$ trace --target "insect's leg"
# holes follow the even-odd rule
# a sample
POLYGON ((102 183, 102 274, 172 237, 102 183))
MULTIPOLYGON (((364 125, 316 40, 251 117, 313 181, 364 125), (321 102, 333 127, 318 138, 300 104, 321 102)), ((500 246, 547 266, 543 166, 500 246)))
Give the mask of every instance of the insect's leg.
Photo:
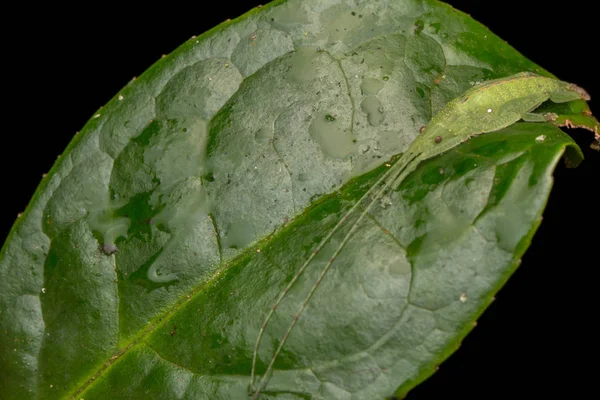
POLYGON ((536 113, 528 112, 521 114, 523 121, 530 122, 546 122, 548 118, 544 115, 536 113))
POLYGON ((250 380, 250 392, 254 391, 254 380, 258 350, 262 337, 271 318, 283 299, 310 263, 322 248, 326 245, 329 240, 354 211, 358 208, 360 204, 372 194, 372 192, 400 167, 403 160, 402 155, 396 162, 352 207, 329 232, 323 240, 319 244, 296 273, 289 283, 280 294, 274 304, 269 311, 259 331, 255 345, 253 355, 250 380))
POLYGON ((392 174, 401 160, 402 156, 367 192, 363 195, 329 232, 323 240, 319 244, 296 273, 292 279, 282 292, 281 292, 276 301, 269 311, 260 329, 254 348, 250 382, 250 390, 253 390, 255 372, 258 350, 262 337, 271 318, 283 299, 287 294, 291 288, 299 278, 310 263, 318 253, 341 226, 358 207, 361 203, 371 195, 374 190, 392 174))
MULTIPOLYGON (((402 174, 407 166, 414 161, 417 155, 412 156, 406 163, 398 161, 376 184, 372 186, 344 217, 344 221, 347 215, 356 208, 369 193, 381 183, 383 178, 391 177, 383 185, 381 189, 360 215, 341 242, 328 262, 325 266, 297 312, 282 339, 257 387, 256 391, 251 400, 257 399, 273 368, 274 364, 297 321, 333 263, 358 227, 364 217, 390 187, 396 182, 398 177, 402 174)), ((342 224, 338 223, 337 227, 342 224)))

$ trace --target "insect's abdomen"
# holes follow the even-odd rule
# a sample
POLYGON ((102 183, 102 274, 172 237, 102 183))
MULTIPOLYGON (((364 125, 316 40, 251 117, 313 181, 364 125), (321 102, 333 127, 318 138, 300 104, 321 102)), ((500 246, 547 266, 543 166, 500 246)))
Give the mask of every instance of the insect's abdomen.
POLYGON ((511 77, 490 81, 473 87, 462 96, 451 101, 437 114, 427 126, 415 144, 416 150, 421 151, 423 159, 440 154, 475 135, 501 129, 518 121, 524 113, 536 107, 548 99, 550 93, 559 89, 558 84, 567 85, 563 82, 539 76, 531 73, 521 73, 511 77), (431 147, 432 142, 437 145, 431 147))

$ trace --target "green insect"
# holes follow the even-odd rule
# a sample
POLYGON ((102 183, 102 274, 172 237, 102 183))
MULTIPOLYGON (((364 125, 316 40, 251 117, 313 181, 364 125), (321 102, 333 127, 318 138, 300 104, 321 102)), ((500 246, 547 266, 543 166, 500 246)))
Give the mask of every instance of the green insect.
POLYGON ((549 99, 557 103, 590 98, 586 91, 573 84, 527 72, 523 72, 504 78, 487 81, 473 87, 460 96, 447 103, 445 107, 436 114, 408 149, 341 219, 310 255, 287 286, 280 294, 268 313, 261 327, 255 344, 250 381, 250 391, 253 400, 257 399, 272 371, 274 364, 298 319, 336 258, 357 228, 363 218, 385 193, 391 188, 399 186, 407 176, 417 168, 420 163, 443 153, 476 135, 499 130, 509 126, 521 119, 532 122, 548 120, 545 116, 532 113, 536 108, 549 99), (324 266, 316 282, 299 308, 282 339, 257 387, 254 386, 256 364, 259 345, 268 323, 283 299, 316 255, 347 220, 349 216, 357 210, 360 205, 368 201, 365 208, 358 217, 335 251, 329 262, 324 266))

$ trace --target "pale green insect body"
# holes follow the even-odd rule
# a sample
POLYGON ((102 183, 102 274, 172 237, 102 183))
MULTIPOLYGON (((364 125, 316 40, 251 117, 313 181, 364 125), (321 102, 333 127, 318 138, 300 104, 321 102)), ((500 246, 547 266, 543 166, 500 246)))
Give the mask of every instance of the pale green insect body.
POLYGON ((549 99, 555 102, 565 102, 580 99, 589 100, 589 95, 581 88, 573 84, 527 72, 523 72, 505 78, 487 81, 473 87, 460 96, 447 103, 433 118, 411 145, 390 168, 339 221, 309 256, 286 287, 280 294, 268 313, 259 331, 254 350, 249 388, 253 400, 257 399, 271 372, 274 364, 298 319, 335 260, 351 236, 357 229, 362 219, 390 188, 398 187, 409 174, 414 171, 421 162, 439 155, 445 152, 476 135, 499 130, 509 126, 523 118, 532 121, 544 121, 543 117, 534 117, 533 110, 549 99), (365 202, 363 210, 335 250, 330 260, 323 268, 317 280, 302 303, 281 340, 265 372, 255 389, 254 383, 259 345, 268 323, 283 299, 317 254, 348 219, 365 202))
POLYGON ((504 78, 487 81, 473 87, 460 96, 451 101, 437 113, 398 161, 399 164, 407 163, 400 176, 395 181, 399 184, 420 162, 443 153, 473 136, 502 129, 522 119, 544 121, 543 115, 536 118, 532 111, 549 99, 557 103, 580 99, 589 100, 589 96, 585 90, 573 84, 527 72, 523 72, 504 78))

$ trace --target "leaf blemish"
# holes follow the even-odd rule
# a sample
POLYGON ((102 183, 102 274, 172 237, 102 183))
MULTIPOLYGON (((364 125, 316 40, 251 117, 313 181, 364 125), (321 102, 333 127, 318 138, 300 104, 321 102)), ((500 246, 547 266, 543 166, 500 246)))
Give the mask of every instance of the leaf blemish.
POLYGON ((106 243, 101 246, 101 248, 102 252, 107 255, 111 255, 117 253, 118 251, 118 247, 113 243, 106 243))

